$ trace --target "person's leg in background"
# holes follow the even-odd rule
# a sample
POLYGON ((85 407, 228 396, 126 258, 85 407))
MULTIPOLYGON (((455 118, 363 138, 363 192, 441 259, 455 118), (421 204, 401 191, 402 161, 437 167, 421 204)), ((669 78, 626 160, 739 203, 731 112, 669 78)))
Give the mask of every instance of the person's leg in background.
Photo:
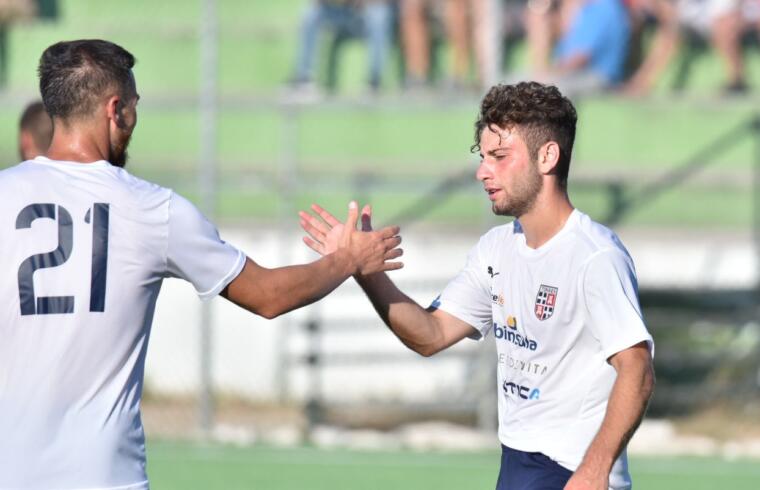
POLYGON ((393 26, 392 23, 393 17, 392 8, 389 2, 385 0, 370 1, 365 5, 363 14, 366 39, 368 46, 369 80, 370 89, 374 91, 378 90, 382 80, 382 76, 390 47, 391 38, 393 26))
POLYGON ((401 0, 400 9, 401 34, 406 70, 406 86, 411 89, 425 84, 428 78, 430 63, 429 40, 429 33, 426 15, 426 5, 424 0, 401 0))
POLYGON ((296 59, 295 70, 292 81, 297 84, 303 84, 313 81, 315 61, 319 45, 319 36, 325 24, 329 23, 334 14, 330 6, 317 0, 312 2, 307 9, 302 19, 300 28, 299 37, 298 53, 296 59))
POLYGON ((481 89, 485 90, 501 81, 502 76, 504 11, 500 0, 470 0, 472 15, 473 42, 479 83, 481 89))
POLYGON ((710 28, 710 38, 712 44, 722 61, 726 71, 727 78, 724 90, 730 93, 741 93, 747 90, 745 78, 744 62, 741 45, 741 37, 743 24, 740 11, 738 7, 715 17, 710 28))
POLYGON ((450 82, 454 88, 460 88, 465 86, 467 81, 470 69, 470 17, 469 0, 447 0, 445 6, 445 20, 446 32, 448 40, 451 44, 452 54, 452 63, 450 71, 450 82))

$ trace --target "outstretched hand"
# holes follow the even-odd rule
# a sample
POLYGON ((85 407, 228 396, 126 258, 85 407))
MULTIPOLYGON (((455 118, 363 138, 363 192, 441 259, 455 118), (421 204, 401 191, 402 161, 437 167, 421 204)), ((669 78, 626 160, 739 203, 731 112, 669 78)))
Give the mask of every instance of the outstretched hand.
POLYGON ((349 204, 348 214, 345 223, 343 223, 317 204, 312 204, 311 209, 317 216, 301 211, 299 214, 301 226, 308 235, 302 239, 306 245, 321 255, 328 255, 344 248, 355 262, 355 274, 366 275, 379 272, 399 269, 403 267, 403 262, 393 261, 403 255, 403 251, 399 246, 401 242, 398 226, 389 226, 376 231, 371 228, 371 208, 368 204, 363 207, 361 214, 361 230, 356 230, 359 219, 359 211, 357 203, 353 201, 349 204))

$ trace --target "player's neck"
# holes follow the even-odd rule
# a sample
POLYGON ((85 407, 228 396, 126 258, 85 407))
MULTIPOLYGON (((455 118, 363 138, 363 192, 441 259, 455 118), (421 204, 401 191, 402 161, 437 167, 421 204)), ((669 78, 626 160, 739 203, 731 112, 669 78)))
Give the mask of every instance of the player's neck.
POLYGON ((109 140, 107 128, 103 129, 86 124, 78 125, 70 125, 56 124, 52 141, 46 155, 50 160, 55 160, 85 163, 90 163, 108 159, 109 145, 109 140))
POLYGON ((534 249, 538 248, 544 244, 561 231, 574 209, 565 190, 557 190, 549 192, 541 192, 531 210, 518 218, 526 239, 527 246, 534 249))

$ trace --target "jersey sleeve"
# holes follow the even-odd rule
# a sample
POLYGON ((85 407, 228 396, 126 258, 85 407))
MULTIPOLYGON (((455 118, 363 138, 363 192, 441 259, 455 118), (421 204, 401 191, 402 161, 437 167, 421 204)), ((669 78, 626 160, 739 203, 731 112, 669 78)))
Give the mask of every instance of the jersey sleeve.
POLYGON ((471 338, 478 339, 484 337, 492 327, 492 313, 490 287, 486 273, 487 267, 482 260, 483 254, 483 246, 482 241, 469 252, 465 266, 447 285, 439 296, 430 307, 440 309, 471 325, 474 329, 471 338))
POLYGON ((585 270, 582 287, 589 327, 600 343, 606 359, 616 353, 644 341, 649 344, 650 353, 654 353, 653 340, 644 323, 638 299, 638 288, 633 263, 628 255, 619 250, 612 249, 600 252, 591 259, 585 270))
POLYGON ((168 277, 176 277, 187 280, 193 285, 202 300, 210 299, 220 293, 241 271, 245 263, 246 257, 244 253, 220 239, 218 232, 213 224, 209 222, 195 206, 183 197, 173 193, 169 205, 168 238, 166 265, 168 277))

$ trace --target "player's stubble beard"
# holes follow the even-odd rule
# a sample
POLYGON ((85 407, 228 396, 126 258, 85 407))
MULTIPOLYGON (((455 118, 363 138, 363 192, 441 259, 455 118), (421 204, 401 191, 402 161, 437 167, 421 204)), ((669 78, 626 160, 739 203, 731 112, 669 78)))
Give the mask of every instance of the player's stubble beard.
POLYGON ((131 133, 130 133, 123 136, 117 141, 112 140, 109 145, 109 156, 108 160, 112 165, 123 168, 126 164, 128 160, 128 153, 127 148, 131 139, 131 133))
POLYGON ((528 212, 532 209, 541 190, 543 185, 543 180, 536 167, 535 163, 531 162, 526 175, 522 180, 516 183, 515 187, 511 193, 504 189, 506 198, 503 201, 492 203, 492 210, 496 216, 511 216, 518 218, 528 212))

